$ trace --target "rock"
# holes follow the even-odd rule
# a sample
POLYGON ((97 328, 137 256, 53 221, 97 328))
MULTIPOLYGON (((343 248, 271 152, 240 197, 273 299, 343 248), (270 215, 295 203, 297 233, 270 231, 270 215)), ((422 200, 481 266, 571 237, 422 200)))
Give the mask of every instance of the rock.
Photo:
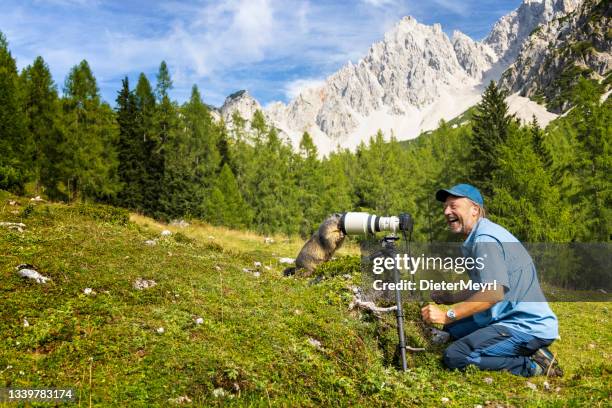
POLYGON ((23 327, 26 328, 30 326, 30 325, 27 319, 24 316, 23 323, 23 327))
POLYGON ((153 246, 157 245, 157 240, 155 239, 151 240, 146 240, 144 243, 149 246, 153 246))
POLYGON ((222 388, 217 388, 213 390, 213 393, 212 393, 215 398, 221 398, 225 397, 226 393, 224 389, 222 388))
POLYGON ((442 397, 441 400, 441 402, 445 404, 449 402, 450 400, 450 399, 446 397, 442 397))
POLYGON ((165 331, 166 330, 162 327, 160 327, 156 329, 156 332, 160 334, 163 334, 165 331))
POLYGON ((596 348, 596 345, 592 343, 591 342, 588 346, 588 348, 592 350, 596 348))
POLYGON ((257 267, 261 267, 262 265, 262 263, 257 261, 255 263, 254 261, 254 266, 257 267))
POLYGON ((17 201, 13 200, 9 200, 8 203, 11 206, 17 206, 19 203, 17 201))
POLYGON ((253 276, 256 277, 260 277, 260 272, 257 271, 253 273, 253 276))
POLYGON ((264 269, 268 270, 268 271, 272 269, 270 266, 264 266, 264 269))
POLYGON ((493 378, 489 377, 485 377, 483 380, 486 384, 491 385, 493 382, 493 378))
POLYGON ((269 237, 265 237, 264 239, 264 243, 267 244, 272 244, 276 241, 273 238, 269 237))
POLYGON ((168 399, 168 402, 175 404, 187 404, 192 403, 192 400, 187 396, 179 396, 179 397, 168 399))
POLYGON ((279 263, 284 264, 291 264, 295 263, 295 258, 282 257, 280 258, 279 259, 279 263))
POLYGON ((559 85, 566 75, 576 79, 580 76, 572 72, 578 67, 592 79, 601 80, 608 74, 612 65, 611 42, 605 40, 610 22, 610 18, 594 7, 597 2, 586 2, 579 0, 544 0, 521 5, 518 9, 529 8, 542 8, 543 12, 535 17, 541 25, 527 36, 520 47, 515 47, 513 63, 504 73, 500 80, 500 85, 511 93, 518 92, 521 96, 545 98, 547 102, 555 101, 552 106, 555 113, 566 112, 570 108, 569 98, 563 94, 571 89, 559 85), (574 51, 577 46, 584 51, 574 51))
POLYGON ((46 200, 44 200, 39 196, 37 196, 30 199, 31 202, 42 202, 46 200))
POLYGON ((243 268, 243 270, 242 268, 243 272, 247 273, 251 273, 253 272, 252 270, 247 268, 243 268))
POLYGON ((33 266, 29 264, 21 264, 16 267, 18 275, 22 277, 32 279, 39 283, 45 283, 52 279, 44 276, 39 273, 39 272, 35 270, 33 266))
POLYGON ((533 383, 529 381, 527 381, 526 384, 527 388, 531 388, 530 389, 535 391, 537 390, 537 386, 533 383))
POLYGON ((26 227, 26 225, 22 223, 6 222, 0 222, 0 226, 6 227, 7 228, 11 230, 15 230, 19 232, 23 232, 23 231, 26 227))
POLYGON ((314 347, 318 349, 322 349, 322 345, 320 341, 316 339, 309 337, 308 340, 309 344, 310 344, 314 347))
POLYGON ((542 384, 545 390, 550 390, 551 388, 550 383, 549 385, 548 381, 544 381, 543 384, 542 384))
POLYGON ((142 290, 151 288, 157 285, 157 283, 153 280, 148 280, 141 278, 137 278, 133 283, 133 288, 137 290, 142 290))
POLYGON ((86 295, 94 295, 96 292, 91 288, 88 287, 84 289, 83 292, 86 295))
POLYGON ((215 237, 211 235, 207 237, 209 238, 207 239, 214 240, 215 238, 215 237))
POLYGON ((474 404, 474 408, 482 408, 484 407, 480 404, 476 404, 475 406, 474 404))
POLYGON ((163 237, 171 236, 172 234, 172 232, 168 230, 163 230, 160 235, 163 237))
POLYGON ((204 323, 204 319, 200 317, 197 317, 195 321, 196 325, 200 325, 204 323))
POLYGON ((181 219, 182 220, 175 220, 171 221, 169 225, 181 228, 185 228, 191 225, 185 221, 181 219))

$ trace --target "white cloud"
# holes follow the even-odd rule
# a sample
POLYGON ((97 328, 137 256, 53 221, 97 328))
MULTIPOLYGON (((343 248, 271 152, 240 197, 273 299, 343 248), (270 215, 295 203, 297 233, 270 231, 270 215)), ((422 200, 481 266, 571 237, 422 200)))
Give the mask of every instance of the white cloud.
POLYGON ((324 85, 326 79, 318 78, 306 78, 292 81, 288 83, 284 86, 284 92, 288 99, 293 99, 300 95, 304 91, 311 88, 315 88, 324 85))

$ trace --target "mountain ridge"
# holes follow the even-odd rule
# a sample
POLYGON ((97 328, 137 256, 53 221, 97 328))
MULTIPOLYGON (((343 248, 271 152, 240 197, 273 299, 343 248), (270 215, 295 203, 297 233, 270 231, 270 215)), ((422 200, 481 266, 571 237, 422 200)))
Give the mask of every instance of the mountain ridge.
MULTIPOLYGON (((236 111, 248 121, 256 109, 260 109, 273 126, 279 129, 279 133, 297 146, 303 132, 309 132, 322 155, 338 147, 353 148, 380 129, 388 137, 394 136, 401 140, 415 137, 423 131, 435 128, 441 119, 451 119, 479 101, 482 90, 490 80, 497 80, 517 55, 525 40, 537 26, 572 11, 580 4, 582 0, 525 0, 518 8, 497 21, 483 41, 476 41, 460 31, 455 31, 450 38, 442 29, 441 24, 425 25, 409 16, 403 18, 377 42, 372 45, 366 55, 354 64, 349 62, 327 78, 323 85, 305 90, 287 104, 276 102, 264 108, 246 92, 228 97, 219 112, 231 128, 231 115, 236 111)), ((515 97, 523 108, 532 103, 531 108, 515 111, 519 114, 525 110, 527 114, 541 110, 535 103, 515 97)))

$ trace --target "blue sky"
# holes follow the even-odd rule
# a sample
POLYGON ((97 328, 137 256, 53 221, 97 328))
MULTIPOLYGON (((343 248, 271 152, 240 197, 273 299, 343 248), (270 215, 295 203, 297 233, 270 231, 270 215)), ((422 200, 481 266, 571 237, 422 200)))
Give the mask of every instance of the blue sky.
POLYGON ((517 7, 522 0, 366 0, 344 1, 240 0, 199 1, 31 0, 1 0, 0 5, 0 29, 6 36, 19 68, 29 65, 38 54, 48 63, 60 91, 70 68, 84 59, 88 60, 98 81, 103 98, 113 105, 122 78, 127 75, 133 87, 139 72, 145 72, 153 82, 161 60, 167 60, 175 85, 170 95, 181 102, 188 98, 192 84, 197 84, 206 102, 219 107, 227 95, 239 89, 246 89, 264 105, 277 100, 288 101, 304 87, 322 80, 350 60, 355 62, 365 55, 371 44, 382 39, 385 32, 407 14, 426 24, 440 23, 447 34, 457 28, 477 40, 483 38, 497 19, 517 7))

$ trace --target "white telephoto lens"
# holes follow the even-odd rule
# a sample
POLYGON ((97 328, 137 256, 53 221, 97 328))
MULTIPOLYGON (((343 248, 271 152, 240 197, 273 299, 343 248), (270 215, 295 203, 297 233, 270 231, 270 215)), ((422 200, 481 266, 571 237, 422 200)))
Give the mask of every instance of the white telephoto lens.
POLYGON ((387 231, 396 232, 399 228, 399 218, 394 216, 388 217, 383 217, 363 212, 347 212, 342 215, 341 220, 341 227, 344 233, 348 235, 371 234, 381 231, 387 231))

